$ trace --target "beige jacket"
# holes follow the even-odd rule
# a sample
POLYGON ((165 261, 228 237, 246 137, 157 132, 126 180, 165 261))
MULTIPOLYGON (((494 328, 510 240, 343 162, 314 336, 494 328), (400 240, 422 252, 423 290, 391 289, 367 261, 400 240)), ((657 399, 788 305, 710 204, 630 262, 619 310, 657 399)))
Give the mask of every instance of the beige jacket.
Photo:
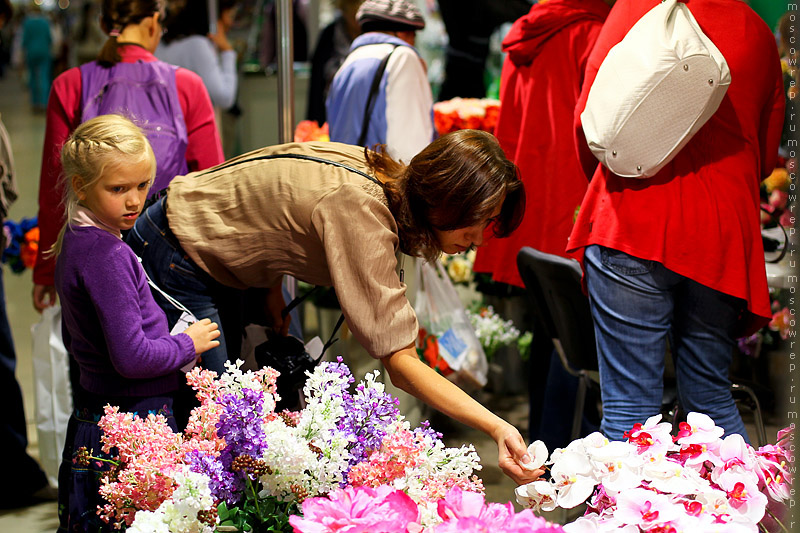
POLYGON ((167 205, 167 215, 171 229, 188 255, 217 281, 235 288, 275 286, 285 274, 312 284, 334 287, 349 325, 357 339, 374 357, 386 356, 414 342, 418 328, 415 313, 405 296, 406 286, 397 275, 395 254, 399 248, 396 223, 380 187, 362 175, 330 164, 300 159, 256 159, 275 154, 299 154, 341 163, 371 175, 361 147, 324 143, 297 143, 269 147, 240 156, 214 168, 175 178, 170 184, 167 205))

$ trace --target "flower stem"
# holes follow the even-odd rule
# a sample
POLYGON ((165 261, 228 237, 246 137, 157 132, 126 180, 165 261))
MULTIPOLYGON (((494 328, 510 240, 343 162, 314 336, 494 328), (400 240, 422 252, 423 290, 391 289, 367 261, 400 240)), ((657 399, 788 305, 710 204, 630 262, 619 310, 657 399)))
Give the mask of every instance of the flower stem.
POLYGON ((111 464, 115 466, 119 466, 121 462, 110 459, 103 458, 90 455, 88 458, 94 460, 111 464))
POLYGON ((769 508, 765 508, 766 511, 771 517, 781 528, 783 532, 789 533, 789 531, 787 528, 778 518, 769 508))
POLYGON ((249 486, 252 492, 255 506, 257 514, 260 518, 260 513, 258 501, 258 495, 255 489, 255 485, 248 475, 247 478, 247 483, 249 486))

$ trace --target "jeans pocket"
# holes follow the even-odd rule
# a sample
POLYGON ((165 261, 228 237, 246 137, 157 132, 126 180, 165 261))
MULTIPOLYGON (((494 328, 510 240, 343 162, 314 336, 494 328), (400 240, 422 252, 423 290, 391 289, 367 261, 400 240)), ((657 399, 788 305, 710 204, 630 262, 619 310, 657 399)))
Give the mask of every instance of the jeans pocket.
POLYGON ((601 259, 603 266, 621 275, 639 275, 652 272, 655 267, 654 261, 637 258, 617 250, 606 248, 601 248, 601 259))
POLYGON ((203 286, 205 286, 197 267, 192 260, 181 253, 181 250, 174 250, 170 258, 169 269, 180 277, 199 283, 203 286))

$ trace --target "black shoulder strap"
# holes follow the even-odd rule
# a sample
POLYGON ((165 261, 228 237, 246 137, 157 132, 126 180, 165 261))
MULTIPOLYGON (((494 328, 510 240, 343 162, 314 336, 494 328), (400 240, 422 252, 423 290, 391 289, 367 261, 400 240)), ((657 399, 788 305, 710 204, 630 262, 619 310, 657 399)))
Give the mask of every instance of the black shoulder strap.
POLYGON ((251 158, 224 163, 218 166, 211 168, 197 176, 201 176, 211 172, 226 169, 241 164, 260 160, 279 159, 295 159, 311 161, 319 163, 332 165, 349 171, 358 174, 382 187, 383 185, 379 180, 362 171, 343 163, 313 156, 302 154, 285 153, 283 154, 273 154, 253 157, 251 158))
POLYGON ((368 127, 377 96, 378 90, 384 73, 390 57, 399 45, 394 45, 391 51, 384 57, 379 65, 372 82, 363 117, 361 133, 356 144, 360 146, 364 145, 367 135, 368 127))
MULTIPOLYGON (((281 316, 284 318, 296 307, 311 295, 319 290, 322 286, 315 286, 303 295, 295 297, 281 312, 281 316)), ((340 312, 340 316, 335 325, 328 340, 323 347, 322 354, 324 354, 331 345, 336 342, 335 336, 344 321, 344 314, 340 312)), ((317 362, 318 363, 322 359, 321 355, 317 362)))

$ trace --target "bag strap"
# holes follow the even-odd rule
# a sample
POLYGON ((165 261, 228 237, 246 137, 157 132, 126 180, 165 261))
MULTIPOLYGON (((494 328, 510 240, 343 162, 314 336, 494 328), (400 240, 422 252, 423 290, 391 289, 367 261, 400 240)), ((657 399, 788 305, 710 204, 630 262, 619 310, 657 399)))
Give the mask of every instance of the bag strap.
MULTIPOLYGON (((300 296, 295 297, 281 312, 281 316, 284 318, 296 307, 311 295, 321 289, 321 286, 314 286, 311 290, 300 296)), ((336 323, 328 340, 323 346, 321 354, 324 354, 330 346, 337 341, 334 337, 344 322, 344 314, 340 312, 340 316, 336 323)), ((318 363, 321 359, 321 355, 317 361, 318 363)))
MULTIPOLYGON (((195 315, 187 308, 176 299, 167 293, 155 284, 144 269, 143 267, 142 270, 145 274, 148 284, 155 290, 159 293, 172 305, 179 310, 187 313, 193 316, 195 315)), ((142 259, 137 256, 137 259, 141 265, 142 259)))
POLYGON ((373 78, 365 109, 361 132, 356 145, 363 146, 367 136, 368 127, 377 96, 378 90, 384 73, 390 57, 399 45, 394 45, 392 49, 381 61, 373 78))
MULTIPOLYGON (((781 228, 784 236, 784 244, 778 256, 772 259, 766 260, 765 258, 765 263, 779 263, 785 256, 789 247, 789 239, 788 234, 785 227, 777 220, 777 226, 781 228)), ((762 206, 761 210, 770 214, 769 211, 762 206)))
POLYGON ((344 163, 309 155, 303 154, 283 153, 285 154, 273 154, 253 157, 251 158, 220 165, 204 172, 198 175, 198 177, 205 175, 212 171, 223 170, 237 165, 261 160, 278 159, 294 159, 311 161, 324 164, 328 164, 337 167, 342 168, 351 172, 356 173, 382 187, 384 186, 380 181, 366 173, 344 163))

